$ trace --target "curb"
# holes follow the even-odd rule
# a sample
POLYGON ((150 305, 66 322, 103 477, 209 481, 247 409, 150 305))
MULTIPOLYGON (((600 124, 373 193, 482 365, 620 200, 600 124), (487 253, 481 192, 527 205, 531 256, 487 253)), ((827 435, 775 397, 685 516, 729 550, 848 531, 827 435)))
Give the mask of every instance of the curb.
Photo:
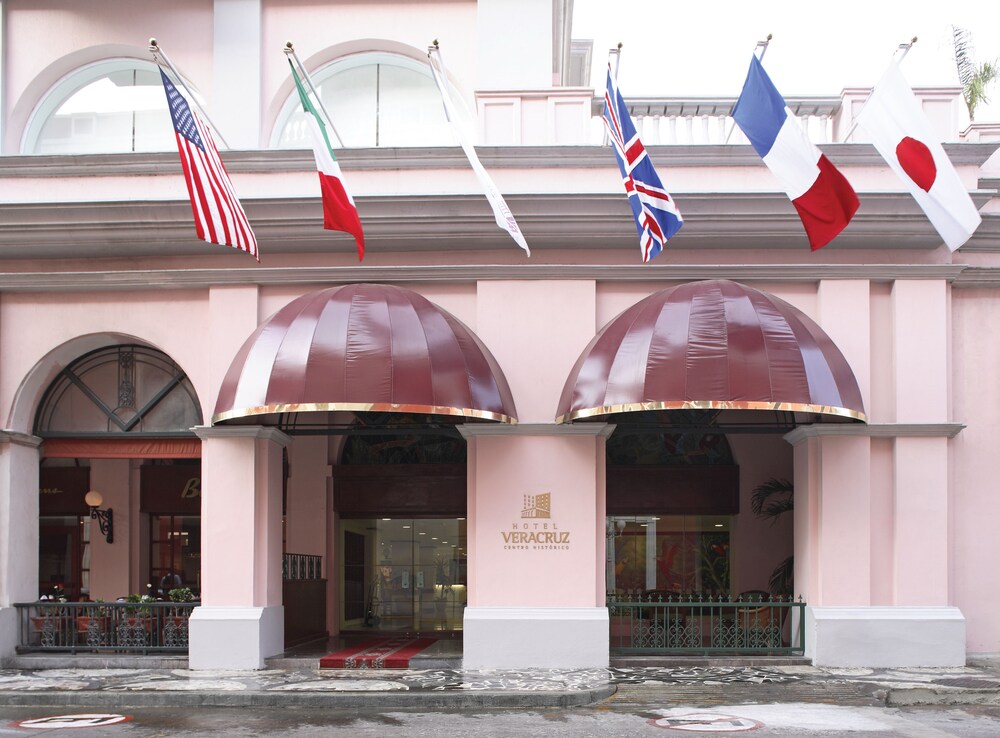
POLYGON ((885 704, 889 707, 944 705, 982 705, 993 706, 1000 705, 1000 689, 988 689, 967 688, 957 689, 951 688, 911 687, 903 689, 887 689, 885 696, 885 704))
POLYGON ((315 707, 384 708, 516 708, 585 706, 599 702, 613 695, 616 689, 612 684, 601 688, 568 692, 516 691, 490 691, 350 692, 329 691, 308 693, 265 691, 230 692, 191 692, 179 691, 145 692, 82 690, 76 691, 0 691, 0 703, 9 706, 71 706, 128 708, 135 707, 315 707))

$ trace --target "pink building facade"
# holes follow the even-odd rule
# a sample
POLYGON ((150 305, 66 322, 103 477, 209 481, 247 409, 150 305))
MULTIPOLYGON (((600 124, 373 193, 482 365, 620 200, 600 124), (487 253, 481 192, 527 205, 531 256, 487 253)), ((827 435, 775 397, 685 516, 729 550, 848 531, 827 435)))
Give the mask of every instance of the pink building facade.
MULTIPOLYGON (((787 628, 804 634, 806 655, 821 666, 946 666, 1000 651, 990 523, 1000 512, 992 468, 1000 419, 1000 338, 989 328, 1000 307, 1000 129, 966 122, 960 88, 916 89, 984 221, 966 245, 952 254, 883 160, 861 136, 839 145, 868 91, 854 88, 814 104, 807 120, 824 152, 848 177, 862 200, 857 217, 831 245, 812 254, 792 205, 746 141, 723 142, 731 98, 713 101, 717 114, 691 113, 669 97, 636 116, 655 162, 686 217, 686 226, 654 263, 642 265, 614 157, 595 125, 601 106, 590 80, 573 78, 568 0, 495 0, 314 5, 272 0, 189 0, 137 13, 125 0, 80 4, 2 0, 0 110, 0 659, 16 654, 17 608, 58 584, 80 597, 108 600, 154 588, 176 573, 200 598, 190 624, 190 667, 256 669, 286 649, 292 612, 281 569, 289 553, 322 559, 322 628, 327 635, 383 629, 461 633, 468 668, 605 666, 613 649, 607 595, 709 586, 705 565, 666 561, 673 540, 719 547, 725 572, 714 592, 766 591, 774 568, 794 555, 794 589, 807 607, 787 628), (710 396, 731 426, 709 428, 727 450, 681 447, 680 398, 634 398, 585 417, 566 417, 561 403, 575 366, 601 328, 650 295, 704 280, 728 280, 784 302, 835 346, 862 404, 838 415, 789 397, 773 412, 710 396), (174 140, 145 42, 152 32, 204 104, 231 149, 219 148, 259 240, 261 259, 196 240, 174 140), (453 399, 456 370, 428 338, 425 362, 370 358, 432 329, 355 311, 318 326, 314 345, 345 341, 356 348, 342 370, 325 351, 296 350, 294 330, 275 340, 290 349, 279 362, 253 334, 293 301, 323 290, 375 284, 377 294, 413 293, 475 337, 456 339, 497 397, 472 382, 471 400, 453 399), (360 263, 349 235, 324 231, 314 161, 299 135, 296 94, 282 48, 289 37, 320 88, 345 144, 336 153, 366 229, 366 256, 360 263), (474 114, 478 150, 533 249, 529 258, 496 226, 477 181, 445 122, 426 64, 426 46, 436 37, 446 51, 451 90, 474 114), (731 469, 728 504, 715 504, 701 471, 690 484, 639 494, 623 479, 642 454, 624 437, 644 409, 652 414, 654 444, 670 446, 652 466, 731 469), (794 510, 772 520, 753 513, 753 491, 773 478, 793 482, 794 510), (101 535, 79 492, 90 489, 114 510, 114 540, 101 535), (291 377, 309 389, 330 376, 331 396, 268 394, 268 383, 291 377), (422 382, 413 399, 386 399, 381 389, 422 382), (706 131, 698 143, 680 138, 679 129, 706 131), (504 45, 515 36, 521 45, 514 64, 504 45)), ((730 360, 776 369, 773 357, 729 346, 730 360)), ((613 356, 602 374, 578 381, 578 395, 613 376, 613 356)))

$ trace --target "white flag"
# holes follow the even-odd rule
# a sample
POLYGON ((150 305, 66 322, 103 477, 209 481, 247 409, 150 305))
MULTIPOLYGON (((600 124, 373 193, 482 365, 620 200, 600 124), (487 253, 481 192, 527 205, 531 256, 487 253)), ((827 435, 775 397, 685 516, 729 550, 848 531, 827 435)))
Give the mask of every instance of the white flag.
POLYGON ((446 115, 454 130, 475 174, 476 174, 493 211, 497 225, 509 233, 516 243, 530 256, 530 250, 513 215, 492 179, 481 163, 473 146, 457 121, 455 108, 451 100, 443 74, 444 67, 439 55, 438 60, 442 69, 438 70, 429 54, 430 66, 435 82, 441 94, 446 115))
POLYGON ((873 139, 873 144, 889 165, 903 181, 949 248, 954 252, 968 240, 981 223, 981 216, 941 144, 936 140, 930 123, 894 60, 875 88, 858 116, 858 122, 873 139))

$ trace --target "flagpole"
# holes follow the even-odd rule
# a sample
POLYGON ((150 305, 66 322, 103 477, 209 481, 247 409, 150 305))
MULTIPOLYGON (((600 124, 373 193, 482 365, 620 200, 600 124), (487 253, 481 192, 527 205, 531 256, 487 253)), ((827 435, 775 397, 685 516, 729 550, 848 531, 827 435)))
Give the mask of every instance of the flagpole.
MULTIPOLYGON (((773 35, 768 33, 765 40, 757 42, 753 53, 756 54, 758 49, 762 49, 758 60, 762 61, 773 35)), ((735 119, 733 119, 724 141, 724 145, 729 144, 730 139, 735 129, 736 125, 735 119)))
POLYGON ((195 105, 204 118, 211 126, 214 130, 216 135, 226 148, 232 150, 232 148, 225 139, 220 130, 211 119, 205 110, 198 101, 197 98, 187 85, 183 78, 178 72, 163 49, 158 44, 156 38, 150 38, 148 49, 153 56, 154 62, 162 67, 164 63, 180 85, 187 93, 187 97, 191 104, 195 105))
MULTIPOLYGON (((446 84, 446 74, 438 40, 434 39, 428 49, 427 53, 430 67, 436 82, 439 76, 441 79, 441 84, 446 84), (439 69, 435 69, 434 64, 435 55, 436 55, 439 69)), ((444 103, 442 91, 442 101, 444 112, 446 119, 449 123, 453 123, 447 107, 444 103)))
MULTIPOLYGON (((841 141, 841 143, 847 142, 853 134, 858 126, 858 117, 868 102, 874 90, 874 85, 871 91, 870 91, 857 115, 855 115, 851 126, 841 141)), ((897 63, 902 62, 914 44, 917 42, 918 38, 914 35, 909 43, 901 43, 893 53, 893 57, 902 50, 902 54, 897 61, 897 63)))
POLYGON ((287 41, 283 50, 286 55, 292 58, 301 75, 305 80, 309 88, 316 100, 328 124, 336 137, 341 148, 344 148, 344 144, 330 116, 323 103, 321 96, 312 81, 310 76, 299 59, 294 49, 292 41, 287 41))

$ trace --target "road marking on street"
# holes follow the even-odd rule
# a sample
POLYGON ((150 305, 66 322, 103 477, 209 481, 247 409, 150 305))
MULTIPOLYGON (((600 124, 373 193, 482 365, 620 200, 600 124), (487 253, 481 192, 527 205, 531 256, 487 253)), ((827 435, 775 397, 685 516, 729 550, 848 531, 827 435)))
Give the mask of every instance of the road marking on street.
POLYGON ((112 725, 132 720, 131 716, 115 714, 77 714, 45 717, 24 720, 13 723, 17 727, 31 729, 87 728, 112 725))
POLYGON ((748 731, 763 727, 763 723, 752 719, 714 713, 701 712, 673 716, 650 720, 654 726, 680 731, 707 733, 738 732, 748 731))

